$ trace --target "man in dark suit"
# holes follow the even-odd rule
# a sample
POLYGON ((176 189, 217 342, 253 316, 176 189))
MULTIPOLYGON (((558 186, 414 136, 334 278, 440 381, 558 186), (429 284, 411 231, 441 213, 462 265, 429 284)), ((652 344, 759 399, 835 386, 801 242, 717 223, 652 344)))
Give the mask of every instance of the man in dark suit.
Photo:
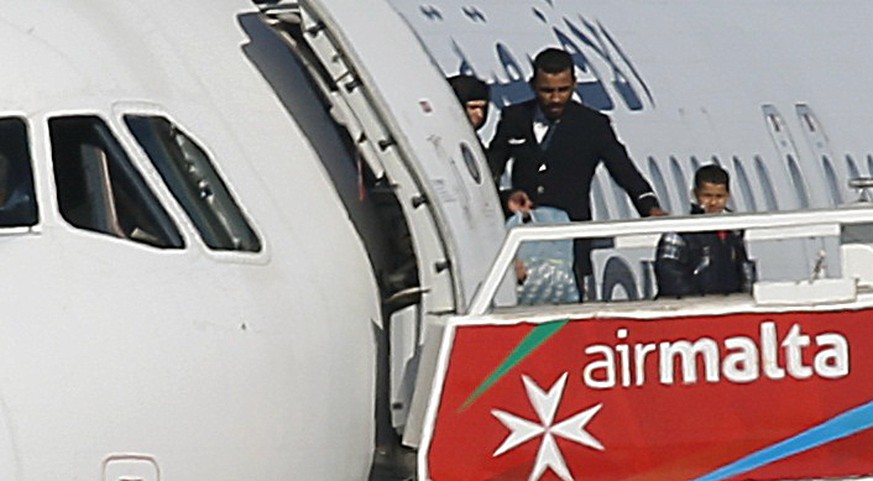
MULTIPOLYGON (((571 99, 577 83, 571 56, 563 50, 548 48, 539 53, 534 60, 534 73, 531 82, 536 98, 504 109, 494 137, 489 147, 489 164, 496 180, 503 175, 507 159, 514 158, 511 178, 513 191, 509 198, 517 202, 526 196, 536 205, 556 207, 567 212, 572 221, 591 220, 590 195, 591 182, 598 164, 603 162, 613 179, 627 192, 641 216, 666 215, 647 181, 642 177, 613 131, 609 118, 571 99)), ((575 270, 580 288, 584 277, 592 273, 589 241, 577 241, 575 248, 575 270)))

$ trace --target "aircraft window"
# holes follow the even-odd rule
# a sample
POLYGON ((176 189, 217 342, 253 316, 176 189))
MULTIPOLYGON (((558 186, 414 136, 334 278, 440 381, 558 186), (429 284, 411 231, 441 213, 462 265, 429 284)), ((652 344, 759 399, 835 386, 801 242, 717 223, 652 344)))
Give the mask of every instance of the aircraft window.
POLYGON ((722 166, 720 161, 717 155, 713 155, 711 158, 712 163, 718 166, 722 166))
POLYGON ((809 208, 810 204, 808 193, 804 181, 802 173, 798 164, 792 155, 787 155, 786 160, 790 176, 795 189, 800 208, 804 209, 809 208))
POLYGON ((125 120, 132 133, 142 146, 173 194, 192 220, 206 244, 212 249, 257 252, 261 250, 261 242, 249 224, 207 155, 196 143, 165 118, 148 116, 126 115, 125 120))
POLYGON ((755 165, 757 174, 764 194, 766 206, 768 211, 773 211, 778 210, 778 204, 769 173, 763 159, 757 155, 755 157, 755 165))
POLYGON ((857 179, 862 177, 860 173, 860 169, 855 161, 852 156, 847 154, 846 159, 847 169, 850 179, 857 179))
POLYGON ((55 117, 49 120, 49 127, 59 208, 62 217, 75 227, 164 248, 182 248, 184 244, 179 232, 132 164, 121 146, 101 119, 92 116, 55 117))
POLYGON ((674 156, 670 156, 670 162, 671 170, 681 199, 682 198, 690 193, 686 179, 686 178, 678 161, 674 156))
POLYGON ((734 169, 736 173, 738 183, 746 204, 747 210, 753 212, 758 211, 756 200, 748 177, 744 168, 739 158, 734 155, 733 160, 734 169))
POLYGON ((695 173, 701 166, 700 162, 697 157, 692 155, 691 157, 690 155, 690 160, 692 168, 695 173))
POLYGON ((873 176, 873 154, 869 154, 868 153, 867 158, 868 175, 873 176))
POLYGON ((38 221, 38 217, 34 193, 30 152, 29 153, 27 126, 23 120, 18 118, 5 118, 0 120, 0 227, 23 226, 34 226, 38 221))
POLYGON ((667 212, 672 212, 673 210, 669 194, 664 177, 654 157, 649 156, 648 159, 649 169, 652 180, 658 199, 667 212))
POLYGON ((829 157, 827 156, 821 156, 822 164, 827 182, 832 203, 835 206, 842 204, 842 201, 839 184, 835 170, 829 157))

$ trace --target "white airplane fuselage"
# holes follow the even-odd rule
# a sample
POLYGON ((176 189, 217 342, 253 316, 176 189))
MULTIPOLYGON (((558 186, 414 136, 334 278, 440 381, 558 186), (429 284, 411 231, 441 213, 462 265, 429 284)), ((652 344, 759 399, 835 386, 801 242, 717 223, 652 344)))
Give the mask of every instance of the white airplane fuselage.
MULTIPOLYGON (((63 4, 9 5, 0 9, 3 68, 0 93, 1 159, 9 162, 23 192, 28 192, 39 216, 27 221, 6 219, 0 206, 0 229, 7 314, 0 326, 0 480, 18 481, 53 478, 155 481, 159 479, 367 479, 379 433, 392 429, 385 366, 390 323, 404 336, 438 316, 465 310, 505 234, 482 152, 441 75, 400 17, 385 2, 306 2, 305 8, 253 4, 245 0, 215 2, 96 2, 83 7, 63 4), (393 56, 407 59, 406 80, 396 76, 371 40, 385 29, 394 32, 393 56), (366 22, 361 12, 383 13, 381 23, 366 22), (322 67, 315 57, 333 48, 322 67)), ((393 348, 404 367, 420 342, 414 336, 393 348)), ((406 374, 405 395, 408 403, 415 376, 406 374)))
MULTIPOLYGON (((557 41, 590 61, 579 68, 582 98, 609 112, 637 164, 672 211, 684 212, 692 168, 716 158, 735 175, 735 207, 746 212, 834 206, 854 200, 845 180, 873 172, 869 141, 869 64, 847 57, 869 22, 869 6, 857 1, 826 20, 845 27, 802 61, 785 61, 778 55, 801 45, 826 9, 804 1, 789 26, 772 33, 770 22, 788 6, 679 5, 682 15, 665 3, 485 1, 475 8, 455 1, 307 0, 256 5, 248 0, 193 2, 113 0, 74 5, 69 2, 16 3, 0 7, 0 119, 24 123, 38 221, 29 226, 0 227, 0 299, 7 312, 0 322, 0 481, 178 479, 364 480, 370 475, 378 424, 390 424, 414 447, 421 436, 447 317, 513 304, 512 286, 488 272, 495 260, 508 262, 513 253, 498 254, 505 228, 482 148, 442 76, 466 69, 492 82, 498 106, 527 97, 528 56, 557 41), (196 216, 154 159, 154 148, 130 122, 138 118, 166 120, 173 143, 162 148, 184 153, 178 169, 206 210, 233 199, 240 217, 217 214, 212 229, 248 225, 255 240, 232 235, 229 244, 217 248, 196 216), (113 196, 118 155, 130 163, 126 174, 141 179, 140 191, 173 238, 160 241, 139 222, 133 229, 119 221, 131 200, 113 196), (117 148, 65 148, 56 131, 72 120, 117 148), (80 217, 68 198, 70 158, 82 161, 82 196, 95 199, 90 216, 80 217), (411 260, 415 266, 412 284, 390 285, 397 264, 411 260), (385 225, 377 200, 385 197, 402 221, 385 225), (217 175, 209 180, 195 160, 200 149, 217 175), (838 65, 850 71, 835 81, 828 73, 838 65), (477 303, 484 289, 494 298, 477 303)), ((628 199, 600 172, 592 194, 596 220, 630 217, 628 199)), ((510 311, 497 324, 524 323, 510 311)))
POLYGON ((256 10, 250 3, 230 0, 203 5, 192 2, 107 2, 76 6, 52 3, 4 5, 0 35, 3 40, 2 115, 26 119, 40 221, 35 227, 6 229, 0 235, 3 253, 2 298, 6 311, 0 329, 0 480, 71 479, 240 479, 364 479, 373 446, 375 362, 374 325, 380 321, 379 297, 367 255, 316 155, 297 124, 278 105, 273 94, 241 52, 246 39, 236 24, 238 14, 256 10), (182 234, 184 248, 164 249, 71 226, 58 211, 47 119, 74 115, 94 116, 104 120, 182 234), (262 243, 259 253, 209 249, 124 124, 124 114, 157 113, 175 121, 207 151, 262 243), (338 463, 330 453, 342 453, 338 463))

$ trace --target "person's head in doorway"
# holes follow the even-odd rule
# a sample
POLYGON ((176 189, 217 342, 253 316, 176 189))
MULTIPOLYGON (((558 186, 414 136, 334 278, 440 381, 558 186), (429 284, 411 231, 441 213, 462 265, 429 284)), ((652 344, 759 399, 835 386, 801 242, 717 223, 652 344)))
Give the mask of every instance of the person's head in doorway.
POLYGON ((484 125, 487 120, 489 105, 490 88, 486 83, 475 77, 467 75, 457 75, 447 79, 454 92, 462 106, 474 130, 478 130, 484 125))

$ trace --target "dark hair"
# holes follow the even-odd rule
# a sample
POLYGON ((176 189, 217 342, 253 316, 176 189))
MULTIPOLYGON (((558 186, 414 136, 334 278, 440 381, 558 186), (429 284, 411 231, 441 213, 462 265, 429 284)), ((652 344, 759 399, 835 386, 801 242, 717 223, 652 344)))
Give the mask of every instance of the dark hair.
POLYGON ((490 96, 490 87, 484 81, 472 76, 463 74, 450 77, 447 80, 456 96, 463 106, 467 101, 482 100, 488 101, 490 96))
POLYGON ((534 77, 539 70, 549 74, 557 74, 569 70, 573 73, 573 63, 571 55, 567 52, 563 50, 555 48, 547 48, 538 53, 533 62, 534 77))
POLYGON ((694 186, 695 190, 699 190, 703 185, 704 183, 708 183, 725 185, 726 190, 730 191, 729 184, 729 174, 721 167, 715 164, 708 164, 699 168, 696 172, 694 178, 694 186))

